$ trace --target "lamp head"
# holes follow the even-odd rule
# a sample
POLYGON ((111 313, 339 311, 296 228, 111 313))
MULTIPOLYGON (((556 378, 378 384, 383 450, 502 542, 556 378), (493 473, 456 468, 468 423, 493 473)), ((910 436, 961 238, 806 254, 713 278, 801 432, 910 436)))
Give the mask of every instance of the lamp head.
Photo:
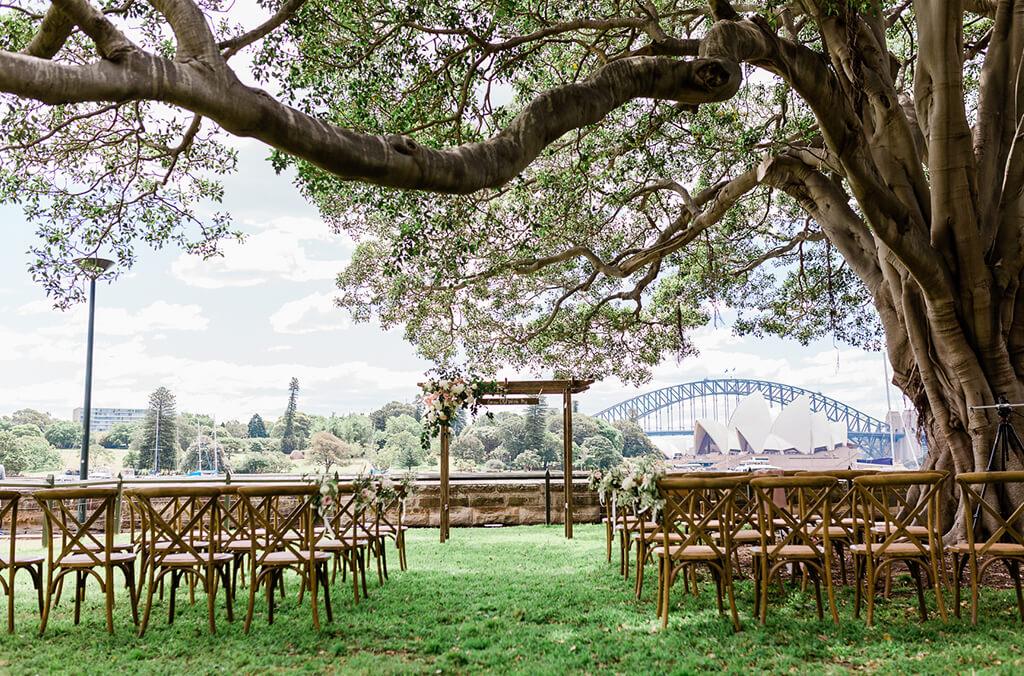
POLYGON ((73 261, 85 274, 93 278, 97 278, 103 274, 113 266, 114 262, 107 259, 96 257, 87 257, 76 259, 73 261))

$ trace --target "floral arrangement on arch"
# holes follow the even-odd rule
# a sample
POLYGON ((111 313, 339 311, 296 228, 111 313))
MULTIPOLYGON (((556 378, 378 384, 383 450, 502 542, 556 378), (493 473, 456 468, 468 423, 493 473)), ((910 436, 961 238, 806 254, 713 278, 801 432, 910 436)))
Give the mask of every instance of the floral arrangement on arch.
POLYGON ((439 370, 436 376, 427 379, 422 385, 422 402, 424 407, 423 426, 421 441, 423 448, 429 451, 431 439, 439 436, 444 428, 450 428, 460 410, 468 409, 475 417, 479 408, 479 399, 484 395, 497 393, 499 389, 498 382, 491 380, 484 380, 472 374, 460 374, 454 371, 439 370))

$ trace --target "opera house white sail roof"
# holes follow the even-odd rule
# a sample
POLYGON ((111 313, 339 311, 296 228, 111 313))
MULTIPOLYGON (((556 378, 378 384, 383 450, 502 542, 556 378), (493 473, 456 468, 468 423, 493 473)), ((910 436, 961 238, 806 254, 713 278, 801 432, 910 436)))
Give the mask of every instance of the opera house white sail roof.
POLYGON ((829 421, 822 412, 812 412, 810 399, 806 395, 798 397, 773 417, 771 409, 759 391, 742 398, 726 424, 710 418, 697 419, 694 431, 694 451, 697 455, 736 452, 752 454, 771 453, 790 453, 811 454, 817 451, 827 451, 848 443, 848 432, 844 423, 829 421))

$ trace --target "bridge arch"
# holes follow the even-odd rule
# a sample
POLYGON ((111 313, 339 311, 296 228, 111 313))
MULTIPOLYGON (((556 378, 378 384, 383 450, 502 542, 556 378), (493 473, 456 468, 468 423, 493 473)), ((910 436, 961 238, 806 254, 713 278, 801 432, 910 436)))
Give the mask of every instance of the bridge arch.
MULTIPOLYGON (((664 425, 658 417, 659 412, 684 403, 721 397, 739 397, 759 392, 771 403, 784 407, 803 394, 809 397, 812 411, 821 412, 831 421, 846 423, 849 439, 864 448, 870 455, 876 457, 887 454, 890 440, 890 426, 886 422, 869 415, 831 397, 796 386, 770 381, 751 379, 720 378, 699 380, 659 389, 636 396, 600 411, 594 417, 608 421, 621 420, 635 420, 650 434, 686 434, 692 432, 693 408, 691 407, 691 427, 685 428, 683 415, 673 419, 670 415, 668 424, 664 425)), ((896 439, 902 438, 902 434, 895 434, 896 439)))

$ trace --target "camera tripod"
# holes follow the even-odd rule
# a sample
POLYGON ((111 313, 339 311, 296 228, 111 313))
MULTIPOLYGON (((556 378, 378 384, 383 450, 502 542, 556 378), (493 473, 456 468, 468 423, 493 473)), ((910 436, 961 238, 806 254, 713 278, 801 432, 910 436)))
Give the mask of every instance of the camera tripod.
MULTIPOLYGON (((1015 408, 1024 407, 1024 404, 1010 404, 1004 395, 998 398, 998 403, 993 406, 982 406, 972 407, 976 409, 995 409, 999 418, 996 433, 986 467, 986 472, 1005 470, 1012 450, 1024 464, 1024 445, 1015 430, 1010 420, 1015 408)), ((979 505, 975 508, 974 519, 975 529, 979 526, 981 507, 979 500, 979 505)), ((983 501, 988 484, 983 484, 980 496, 983 501)))

